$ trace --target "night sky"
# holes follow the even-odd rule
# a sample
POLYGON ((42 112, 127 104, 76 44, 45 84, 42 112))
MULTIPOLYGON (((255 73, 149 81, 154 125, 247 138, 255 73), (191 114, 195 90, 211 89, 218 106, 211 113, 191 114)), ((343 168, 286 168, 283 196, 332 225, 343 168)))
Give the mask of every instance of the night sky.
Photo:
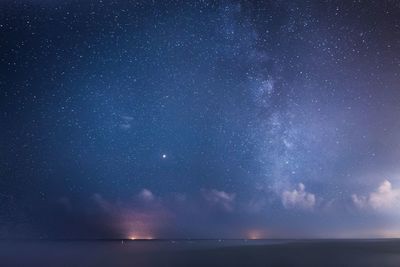
POLYGON ((400 237, 400 185, 400 1, 182 1, 2 0, 0 7, 0 238, 266 238, 307 237, 400 237))

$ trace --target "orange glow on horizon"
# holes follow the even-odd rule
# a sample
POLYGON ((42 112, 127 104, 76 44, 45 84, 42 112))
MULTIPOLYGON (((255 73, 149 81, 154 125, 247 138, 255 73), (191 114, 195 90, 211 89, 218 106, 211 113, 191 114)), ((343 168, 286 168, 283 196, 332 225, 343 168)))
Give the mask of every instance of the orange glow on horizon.
POLYGON ((128 239, 131 240, 150 240, 155 239, 151 236, 135 236, 137 235, 133 236, 133 234, 131 237, 130 235, 128 239))
POLYGON ((263 231, 255 230, 250 230, 247 234, 247 238, 251 240, 254 240, 261 239, 265 238, 265 233, 263 231))

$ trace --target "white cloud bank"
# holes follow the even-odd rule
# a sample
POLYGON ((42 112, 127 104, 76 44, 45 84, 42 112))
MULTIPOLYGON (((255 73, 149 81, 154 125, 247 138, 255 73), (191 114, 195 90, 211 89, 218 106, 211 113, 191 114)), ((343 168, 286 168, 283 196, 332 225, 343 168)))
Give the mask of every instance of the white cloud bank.
POLYGON ((303 183, 299 183, 297 188, 292 191, 285 190, 282 194, 281 197, 282 203, 284 207, 288 209, 297 208, 305 210, 312 210, 314 207, 316 203, 316 199, 315 195, 306 191, 305 192, 305 187, 303 183))
POLYGON ((352 200, 354 205, 360 209, 371 208, 378 211, 385 211, 400 207, 400 188, 393 188, 391 182, 385 179, 374 192, 372 192, 367 196, 359 196, 355 194, 352 195, 352 200))

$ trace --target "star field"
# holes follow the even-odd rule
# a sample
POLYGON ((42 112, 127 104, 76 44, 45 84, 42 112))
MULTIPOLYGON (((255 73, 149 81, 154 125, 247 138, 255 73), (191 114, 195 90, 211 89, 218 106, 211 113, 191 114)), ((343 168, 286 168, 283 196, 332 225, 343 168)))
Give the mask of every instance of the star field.
POLYGON ((400 202, 399 158, 400 108, 400 5, 395 1, 67 1, 26 0, 1 2, 0 23, 1 44, 0 102, 0 237, 67 238, 168 238, 343 237, 397 236, 400 230, 396 224, 400 202))

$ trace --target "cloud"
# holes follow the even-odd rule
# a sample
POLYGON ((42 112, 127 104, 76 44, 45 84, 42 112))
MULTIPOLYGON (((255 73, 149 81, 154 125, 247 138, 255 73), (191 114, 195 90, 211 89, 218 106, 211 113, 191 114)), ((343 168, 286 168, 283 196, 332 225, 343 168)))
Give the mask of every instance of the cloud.
POLYGON ((108 201, 103 198, 103 196, 97 193, 94 193, 92 197, 93 201, 102 209, 107 212, 112 210, 112 206, 108 201))
POLYGON ((131 128, 131 124, 126 123, 124 124, 120 124, 120 128, 124 130, 127 130, 131 128))
POLYGON ((283 206, 288 209, 294 208, 298 208, 306 210, 311 210, 314 208, 316 201, 315 195, 311 193, 306 192, 304 184, 300 183, 299 182, 298 187, 298 188, 291 191, 285 190, 282 194, 281 198, 283 206))
POLYGON ((121 123, 119 125, 121 129, 125 130, 129 130, 132 126, 132 122, 134 118, 130 116, 121 116, 121 123))
POLYGON ((149 190, 145 188, 138 194, 140 195, 138 195, 140 199, 144 201, 149 202, 153 201, 155 198, 154 194, 149 190))
POLYGON ((400 188, 394 188, 389 180, 384 180, 374 192, 372 192, 367 196, 359 196, 355 194, 352 195, 352 200, 354 205, 360 209, 371 208, 374 210, 381 211, 389 210, 393 208, 398 207, 400 203, 400 188))
POLYGON ((368 201, 367 197, 363 196, 359 196, 355 194, 354 193, 351 197, 354 205, 359 208, 362 209, 366 207, 368 203, 368 201))
POLYGON ((219 191, 215 189, 208 190, 204 189, 202 191, 203 196, 207 201, 213 205, 219 206, 220 207, 226 211, 230 211, 229 212, 234 210, 234 205, 236 194, 232 193, 228 193, 223 191, 219 191))
MULTIPOLYGON (((110 218, 108 227, 115 229, 125 237, 146 238, 153 237, 165 227, 166 227, 173 217, 168 208, 162 205, 140 206, 130 204, 122 202, 108 200, 99 194, 93 194, 92 199, 96 206, 102 211, 104 215, 110 218)), ((156 198, 149 190, 143 189, 139 195, 144 201, 151 201, 156 198)))

